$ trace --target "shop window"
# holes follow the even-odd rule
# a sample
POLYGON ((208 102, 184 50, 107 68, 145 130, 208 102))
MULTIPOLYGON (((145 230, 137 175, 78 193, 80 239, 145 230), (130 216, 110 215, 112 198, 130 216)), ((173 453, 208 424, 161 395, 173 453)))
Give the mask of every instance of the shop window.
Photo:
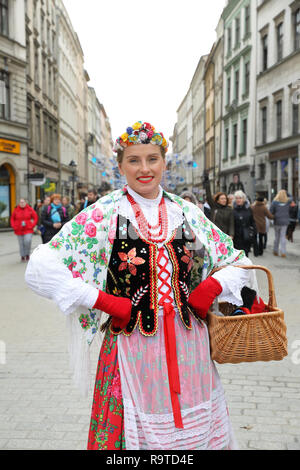
POLYGON ((287 192, 288 188, 288 160, 282 160, 280 161, 281 169, 281 189, 285 189, 287 192))

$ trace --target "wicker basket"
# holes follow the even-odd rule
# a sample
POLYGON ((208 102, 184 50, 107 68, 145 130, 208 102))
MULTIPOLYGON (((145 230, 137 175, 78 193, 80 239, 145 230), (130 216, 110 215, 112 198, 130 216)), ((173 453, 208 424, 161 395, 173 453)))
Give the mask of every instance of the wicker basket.
MULTIPOLYGON (((284 313, 281 309, 277 308, 273 280, 271 273, 266 267, 254 266, 237 266, 235 267, 246 269, 259 269, 266 272, 268 279, 269 294, 268 311, 256 314, 232 316, 218 316, 209 311, 207 317, 212 359, 218 363, 233 363, 263 361, 281 360, 288 354, 287 347, 286 326, 284 320, 284 313)), ((233 306, 225 302, 219 302, 219 309, 224 315, 228 315, 233 306)), ((215 272, 222 268, 212 271, 215 272)))

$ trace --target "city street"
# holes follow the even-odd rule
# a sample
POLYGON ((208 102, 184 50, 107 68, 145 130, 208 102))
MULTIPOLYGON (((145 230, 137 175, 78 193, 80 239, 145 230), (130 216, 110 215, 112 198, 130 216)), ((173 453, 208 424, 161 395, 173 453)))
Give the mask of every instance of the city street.
MULTIPOLYGON (((20 262, 17 240, 12 232, 1 232, 0 237, 0 277, 1 299, 0 334, 0 449, 38 449, 86 449, 92 399, 92 391, 87 398, 82 398, 73 384, 69 369, 66 331, 64 327, 65 319, 53 303, 34 294, 24 282, 25 263, 20 262)), ((300 450, 300 229, 295 230, 294 243, 287 243, 287 258, 274 257, 272 248, 273 230, 271 226, 267 248, 262 257, 255 258, 250 254, 253 263, 267 266, 273 274, 278 305, 285 313, 289 345, 289 355, 281 362, 252 363, 217 365, 225 390, 232 423, 240 449, 285 450, 300 450)), ((268 296, 266 276, 263 272, 258 272, 262 296, 267 302, 268 296)), ((99 351, 92 347, 92 363, 95 370, 99 351)), ((33 238, 33 248, 40 243, 40 237, 36 234, 33 238)))

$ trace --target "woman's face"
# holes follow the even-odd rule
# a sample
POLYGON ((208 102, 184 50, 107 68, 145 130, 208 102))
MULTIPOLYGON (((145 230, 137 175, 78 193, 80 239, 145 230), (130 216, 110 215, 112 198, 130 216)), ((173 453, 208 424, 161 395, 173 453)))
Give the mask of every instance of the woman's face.
POLYGON ((61 204, 61 200, 58 198, 54 198, 53 200, 53 204, 57 206, 57 205, 61 204))
POLYGON ((240 196, 236 196, 235 199, 236 204, 239 206, 243 205, 245 201, 243 197, 240 196))
POLYGON ((220 195, 217 202, 221 205, 224 206, 228 205, 227 204, 227 200, 226 195, 220 195))
POLYGON ((26 201, 24 199, 20 199, 20 200, 19 204, 21 208, 24 208, 26 205, 26 201))
POLYGON ((123 158, 121 163, 119 163, 119 168, 121 175, 125 176, 128 184, 132 189, 143 197, 150 199, 155 199, 158 195, 159 190, 158 188, 164 172, 166 168, 166 164, 164 159, 162 156, 160 147, 158 145, 148 144, 136 144, 125 148, 123 158))

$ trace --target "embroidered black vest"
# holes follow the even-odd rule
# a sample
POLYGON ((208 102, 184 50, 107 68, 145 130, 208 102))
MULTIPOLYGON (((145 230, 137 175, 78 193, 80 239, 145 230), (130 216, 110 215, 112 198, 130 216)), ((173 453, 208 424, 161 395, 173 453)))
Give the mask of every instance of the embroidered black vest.
MULTIPOLYGON (((117 231, 108 268, 106 291, 110 294, 130 298, 132 303, 131 318, 127 326, 122 332, 126 335, 130 336, 138 324, 141 333, 146 336, 152 336, 156 334, 158 325, 158 279, 157 266, 158 246, 140 236, 129 220, 119 215, 117 225, 117 231)), ((193 263, 193 253, 190 249, 195 237, 186 219, 183 226, 178 227, 164 244, 168 252, 173 270, 170 284, 173 290, 174 304, 177 308, 184 326, 188 329, 192 328, 191 324, 190 313, 194 313, 187 303, 189 294, 191 270, 193 263)), ((122 333, 120 329, 113 329, 111 324, 110 329, 114 334, 122 333)))

